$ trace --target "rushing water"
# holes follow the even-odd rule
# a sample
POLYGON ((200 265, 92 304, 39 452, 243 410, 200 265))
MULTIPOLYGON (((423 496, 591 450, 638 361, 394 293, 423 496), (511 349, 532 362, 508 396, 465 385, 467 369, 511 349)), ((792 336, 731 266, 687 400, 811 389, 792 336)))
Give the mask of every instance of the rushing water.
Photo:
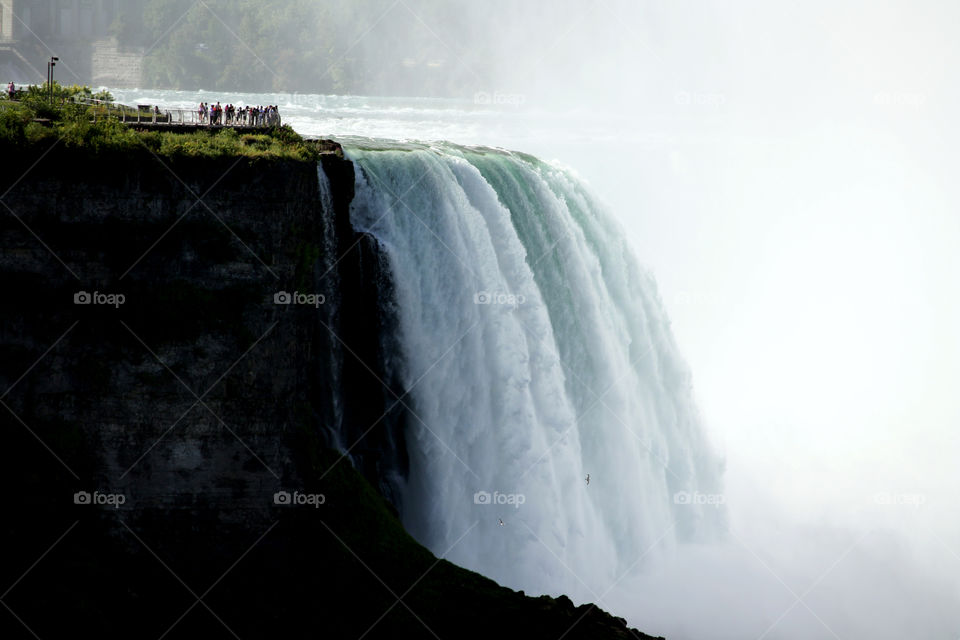
POLYGON ((117 101, 126 104, 155 104, 172 109, 196 109, 201 101, 241 106, 277 105, 284 122, 305 136, 341 137, 350 136, 384 140, 449 141, 465 144, 486 144, 535 151, 543 140, 563 138, 576 145, 624 141, 627 120, 622 115, 581 109, 558 112, 527 104, 492 104, 483 99, 411 98, 318 95, 314 94, 261 94, 152 90, 112 90, 117 101))
POLYGON ((410 532, 437 553, 515 587, 537 592, 563 591, 588 597, 640 562, 640 555, 654 544, 716 533, 723 513, 699 497, 717 493, 719 466, 705 445, 685 366, 679 357, 653 279, 638 265, 620 230, 582 183, 565 171, 526 155, 450 144, 348 146, 348 155, 359 168, 351 218, 355 227, 376 237, 389 258, 399 308, 404 387, 410 391, 410 476, 403 489, 403 519, 410 532))
MULTIPOLYGON (((530 156, 498 149, 441 142, 417 143, 410 139, 494 140, 527 129, 537 118, 528 111, 493 110, 450 100, 397 100, 320 96, 230 96, 234 104, 278 104, 285 120, 303 133, 339 138, 357 169, 351 220, 355 228, 375 236, 389 263, 395 299, 382 301, 398 312, 401 353, 388 358, 407 391, 409 476, 397 486, 405 527, 435 553, 511 586, 536 593, 567 593, 579 600, 593 600, 626 572, 644 567, 644 559, 680 541, 713 536, 723 528, 723 510, 705 501, 719 492, 720 464, 707 445, 692 396, 689 372, 678 353, 652 276, 639 265, 622 231, 588 187, 568 170, 530 156)), ((116 91, 118 101, 188 108, 200 100, 229 101, 211 94, 116 91)), ((329 186, 321 178, 321 198, 329 198, 329 186)))

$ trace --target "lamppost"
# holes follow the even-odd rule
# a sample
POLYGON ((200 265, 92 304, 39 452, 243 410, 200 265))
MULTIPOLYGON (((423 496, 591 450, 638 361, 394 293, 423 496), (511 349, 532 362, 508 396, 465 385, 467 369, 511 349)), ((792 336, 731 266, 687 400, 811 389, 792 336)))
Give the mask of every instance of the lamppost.
POLYGON ((53 92, 54 70, 55 65, 59 58, 54 56, 50 58, 50 60, 47 65, 48 69, 48 91, 49 99, 52 105, 53 99, 53 92))

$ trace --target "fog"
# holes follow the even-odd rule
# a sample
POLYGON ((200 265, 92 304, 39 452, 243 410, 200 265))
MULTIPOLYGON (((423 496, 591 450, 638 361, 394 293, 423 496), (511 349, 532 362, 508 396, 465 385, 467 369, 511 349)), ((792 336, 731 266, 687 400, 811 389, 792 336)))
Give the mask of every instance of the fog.
MULTIPOLYGON (((476 139, 556 159, 580 172, 619 217, 644 263, 655 273, 677 338, 691 366, 696 394, 713 442, 726 458, 726 500, 731 530, 722 544, 681 546, 672 558, 646 566, 642 577, 628 576, 595 599, 645 632, 679 638, 956 638, 960 633, 960 474, 957 470, 960 366, 960 207, 956 185, 958 129, 955 121, 958 5, 950 2, 660 2, 524 0, 444 3, 403 1, 362 3, 347 31, 337 36, 333 59, 349 59, 351 70, 403 67, 403 76, 354 79, 368 93, 452 96, 531 124, 524 135, 505 136, 494 121, 476 139), (552 123, 537 133, 540 115, 552 123)), ((272 76, 275 91, 331 92, 325 73, 313 86, 286 84, 272 76)))
MULTIPOLYGON (((960 326, 960 220, 955 182, 957 129, 950 111, 956 104, 956 43, 948 26, 956 24, 960 7, 946 2, 619 3, 602 1, 577 3, 486 3, 474 10, 511 16, 491 32, 494 76, 478 71, 475 90, 521 109, 571 113, 571 135, 524 150, 560 159, 585 175, 624 223, 645 263, 656 273, 678 339, 693 369, 695 389, 712 436, 727 459, 726 499, 732 527, 726 544, 679 549, 675 561, 649 567, 643 580, 625 579, 600 601, 645 631, 675 638, 955 638, 960 632, 960 523, 957 518, 960 345, 955 327, 960 326)), ((473 59, 452 49, 466 67, 473 59)), ((442 39, 445 24, 430 25, 442 39)))
MULTIPOLYGON (((645 259, 657 273, 680 343, 686 347, 703 413, 727 456, 727 495, 731 516, 731 542, 727 548, 699 549, 636 588, 637 611, 653 631, 676 637, 956 637, 958 626, 957 471, 957 377, 958 263, 954 249, 960 239, 956 192, 951 186, 956 130, 946 115, 956 92, 946 72, 957 57, 941 25, 951 23, 955 7, 927 5, 804 5, 736 11, 715 25, 725 43, 719 53, 696 44, 663 52, 664 65, 684 71, 701 56, 714 62, 707 85, 701 76, 671 88, 718 98, 691 106, 679 92, 673 140, 629 163, 638 176, 631 181, 628 171, 594 170, 594 183, 615 202, 645 259), (633 206, 616 184, 641 184, 633 206)), ((663 28, 684 34, 682 15, 663 28)))

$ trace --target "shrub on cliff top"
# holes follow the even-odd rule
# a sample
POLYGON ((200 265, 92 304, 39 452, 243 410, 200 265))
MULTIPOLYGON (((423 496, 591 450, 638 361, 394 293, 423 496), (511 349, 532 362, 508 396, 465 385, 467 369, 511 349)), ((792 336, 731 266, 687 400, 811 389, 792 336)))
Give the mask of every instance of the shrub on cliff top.
POLYGON ((4 105, 0 110, 0 140, 6 143, 19 145, 25 143, 26 139, 26 128, 33 117, 32 111, 21 105, 12 104, 10 105, 4 105))
POLYGON ((113 118, 91 122, 83 114, 65 121, 59 127, 60 134, 67 146, 81 147, 89 149, 95 153, 108 150, 120 150, 139 145, 137 134, 113 118))
POLYGON ((107 92, 93 93, 87 86, 64 87, 55 83, 52 102, 49 93, 42 87, 29 87, 19 103, 4 101, 0 108, 0 144, 15 147, 49 144, 55 140, 62 140, 70 147, 87 149, 92 152, 134 150, 144 147, 158 155, 219 158, 243 156, 253 158, 311 161, 317 159, 317 150, 306 142, 289 126, 278 127, 261 134, 240 136, 234 129, 227 128, 215 133, 203 128, 187 133, 160 131, 137 131, 106 115, 102 107, 71 101, 76 98, 112 101, 112 96, 107 92))

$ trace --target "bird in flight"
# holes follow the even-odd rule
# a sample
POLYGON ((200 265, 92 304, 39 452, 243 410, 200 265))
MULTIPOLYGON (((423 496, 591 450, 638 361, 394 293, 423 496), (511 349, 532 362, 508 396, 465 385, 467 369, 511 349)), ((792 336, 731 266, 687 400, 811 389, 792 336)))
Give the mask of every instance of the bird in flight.
POLYGON ((589 472, 586 476, 585 480, 587 485, 591 484, 590 483, 590 475, 589 472))

